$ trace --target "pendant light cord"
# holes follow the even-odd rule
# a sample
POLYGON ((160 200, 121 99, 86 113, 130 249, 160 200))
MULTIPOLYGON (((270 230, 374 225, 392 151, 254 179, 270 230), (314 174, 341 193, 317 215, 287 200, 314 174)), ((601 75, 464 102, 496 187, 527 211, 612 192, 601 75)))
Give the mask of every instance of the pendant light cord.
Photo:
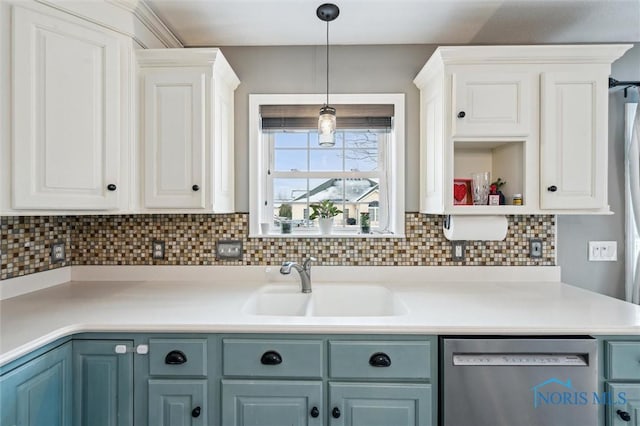
POLYGON ((329 101, 329 20, 325 23, 327 24, 326 35, 326 101, 325 105, 327 105, 328 107, 329 101))

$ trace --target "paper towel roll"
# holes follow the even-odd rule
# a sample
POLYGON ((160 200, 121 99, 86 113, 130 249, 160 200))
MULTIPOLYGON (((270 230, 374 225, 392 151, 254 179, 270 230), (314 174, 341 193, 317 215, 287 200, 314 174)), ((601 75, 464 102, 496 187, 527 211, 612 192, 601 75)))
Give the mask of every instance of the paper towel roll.
POLYGON ((446 217, 443 226, 444 236, 449 240, 472 240, 493 241, 504 240, 506 236, 508 227, 508 222, 506 216, 453 216, 451 215, 446 217))

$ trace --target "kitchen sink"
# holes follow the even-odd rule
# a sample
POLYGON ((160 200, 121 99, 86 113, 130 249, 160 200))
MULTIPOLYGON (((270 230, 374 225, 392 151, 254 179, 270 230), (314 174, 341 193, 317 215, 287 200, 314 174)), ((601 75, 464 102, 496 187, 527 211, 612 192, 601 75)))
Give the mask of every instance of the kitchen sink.
POLYGON ((267 316, 295 316, 318 317, 381 317, 406 315, 408 311, 405 305, 392 291, 385 287, 377 285, 328 284, 318 284, 313 286, 313 292, 306 294, 300 292, 299 287, 290 285, 267 285, 253 293, 243 308, 243 312, 250 315, 267 316))

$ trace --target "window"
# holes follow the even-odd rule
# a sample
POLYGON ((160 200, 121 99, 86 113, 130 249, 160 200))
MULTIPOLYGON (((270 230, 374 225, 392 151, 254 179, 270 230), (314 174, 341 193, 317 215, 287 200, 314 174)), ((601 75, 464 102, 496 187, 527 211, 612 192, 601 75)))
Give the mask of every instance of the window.
POLYGON ((369 213, 372 233, 365 236, 404 235, 404 95, 333 95, 330 102, 338 109, 338 127, 335 147, 319 147, 317 129, 317 113, 322 102, 322 96, 310 95, 250 95, 250 153, 251 165, 250 234, 257 237, 260 233, 260 223, 270 223, 271 234, 279 235, 281 223, 286 220, 292 224, 292 236, 307 236, 319 233, 317 220, 310 220, 311 206, 324 200, 332 200, 342 212, 334 220, 333 235, 359 236, 360 213, 369 213))

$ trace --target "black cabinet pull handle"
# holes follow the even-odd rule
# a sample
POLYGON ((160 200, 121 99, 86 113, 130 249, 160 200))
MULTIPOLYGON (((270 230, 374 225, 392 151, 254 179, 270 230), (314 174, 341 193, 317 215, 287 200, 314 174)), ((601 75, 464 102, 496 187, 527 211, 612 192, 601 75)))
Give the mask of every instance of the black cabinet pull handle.
POLYGON ((115 184, 108 184, 107 187, 108 190, 110 191, 114 191, 118 188, 117 187, 115 184))
POLYGON ((192 188, 192 189, 194 192, 199 191, 200 188, 199 185, 195 184, 197 185, 193 185, 192 188))
POLYGON ((267 351, 262 355, 261 360, 260 360, 263 365, 277 365, 282 363, 282 358, 280 354, 278 352, 274 351, 267 351))
POLYGON ((556 192, 557 190, 557 186, 553 185, 552 185, 547 188, 547 190, 550 192, 556 192))
POLYGON ((177 350, 173 350, 166 355, 165 359, 165 363, 171 365, 178 365, 183 364, 187 362, 187 358, 185 354, 181 351, 177 350))
POLYGON ((619 410, 616 411, 616 412, 621 419, 622 420, 626 422, 629 422, 631 419, 631 417, 629 413, 625 411, 619 410))
POLYGON ((458 118, 464 118, 466 115, 467 114, 463 111, 460 111, 457 115, 458 118))
POLYGON ((391 361, 390 357, 386 354, 382 352, 377 352, 379 353, 375 353, 370 357, 369 362, 369 364, 374 367, 387 367, 391 366, 391 361))
POLYGON ((332 417, 337 419, 338 418, 341 416, 341 413, 338 407, 334 407, 332 411, 332 417))
POLYGON ((192 417, 197 418, 200 416, 201 412, 201 408, 202 407, 198 406, 194 408, 191 413, 192 417))
POLYGON ((318 408, 314 406, 311 410, 310 413, 311 417, 315 418, 319 417, 319 410, 318 408))

